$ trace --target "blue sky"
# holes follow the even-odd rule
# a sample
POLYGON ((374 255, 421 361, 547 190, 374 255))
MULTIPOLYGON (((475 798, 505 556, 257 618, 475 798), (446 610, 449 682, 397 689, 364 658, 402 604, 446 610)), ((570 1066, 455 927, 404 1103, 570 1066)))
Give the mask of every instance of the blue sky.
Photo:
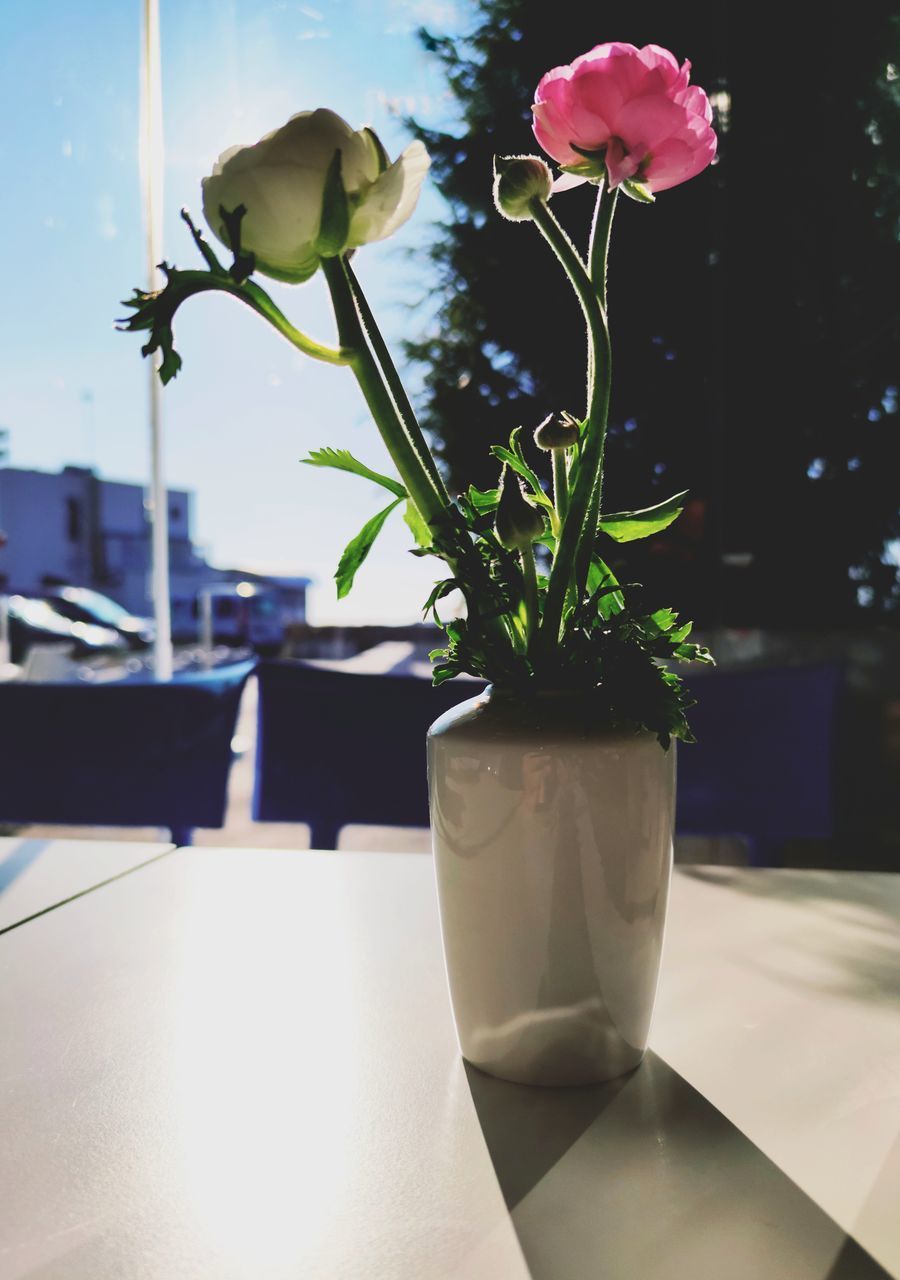
MULTIPOLYGON (((144 276, 137 154, 140 0, 31 0, 0 9, 0 103, 7 126, 0 135, 0 157, 6 190, 0 215, 5 281, 0 317, 0 424, 10 430, 12 463, 53 470, 67 462, 95 465, 108 478, 147 481, 146 362, 140 358, 138 338, 113 331, 119 303, 144 276)), ((195 534, 215 563, 312 576, 318 581, 310 603, 314 621, 411 621, 440 566, 408 556, 409 537, 399 517, 388 527, 348 600, 336 603, 331 577, 344 544, 381 504, 380 492, 353 477, 302 467, 298 459, 324 443, 348 447, 373 466, 384 468, 386 458, 350 373, 306 361, 259 321, 226 299, 200 298, 179 316, 176 341, 186 364, 164 395, 169 483, 196 490, 195 534)), ((308 4, 259 0, 161 0, 161 18, 166 148, 165 257, 186 266, 195 252, 177 213, 183 203, 199 214, 199 183, 220 151, 237 142, 252 142, 296 111, 327 104, 356 125, 372 123, 393 155, 408 141, 396 114, 398 104, 431 124, 450 121, 452 108, 437 66, 420 51, 413 33, 422 22, 441 32, 461 29, 466 0, 316 0, 308 4)), ((443 213, 437 195, 429 191, 411 222, 392 241, 361 252, 357 268, 390 339, 427 323, 427 312, 407 310, 429 293, 426 265, 403 252, 422 244, 427 222, 443 213)), ((299 289, 273 288, 283 308, 307 331, 331 341, 334 327, 323 283, 317 278, 299 289)))

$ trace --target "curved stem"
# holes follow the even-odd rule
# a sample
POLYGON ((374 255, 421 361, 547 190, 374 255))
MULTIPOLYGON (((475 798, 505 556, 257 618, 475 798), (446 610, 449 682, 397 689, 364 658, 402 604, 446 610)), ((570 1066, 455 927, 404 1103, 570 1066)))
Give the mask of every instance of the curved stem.
POLYGON ((573 575, 578 548, 584 538, 592 539, 592 532, 586 527, 594 488, 598 481, 602 466, 609 403, 611 352, 605 312, 585 266, 568 237, 544 202, 534 199, 531 206, 534 222, 557 255, 576 292, 586 320, 591 357, 586 427, 576 481, 569 498, 569 510, 562 528, 550 576, 541 631, 543 647, 549 653, 558 641, 566 595, 573 575))
POLYGON ((590 276, 602 307, 607 310, 607 275, 608 255, 612 224, 618 196, 618 189, 609 192, 604 182, 599 185, 592 223, 589 248, 588 263, 590 276))
POLYGON ((145 355, 162 347, 166 357, 159 371, 164 383, 176 374, 181 362, 172 345, 172 327, 175 314, 188 298, 206 292, 224 293, 242 302, 267 321, 296 348, 312 358, 335 365, 345 365, 351 362, 352 352, 343 348, 331 348, 309 337, 292 324, 264 290, 252 281, 237 282, 226 273, 211 267, 211 270, 165 268, 166 283, 162 290, 148 294, 137 291, 134 298, 124 304, 133 308, 133 314, 118 323, 120 329, 133 332, 150 330, 150 341, 144 349, 145 355))
POLYGON ((352 357, 349 351, 343 348, 335 349, 321 343, 305 334, 294 326, 265 292, 254 282, 249 280, 229 291, 266 319, 294 346, 303 353, 322 362, 338 365, 350 364, 352 357))
POLYGON ((389 389, 412 443, 428 471, 435 486, 446 502, 451 501, 432 454, 422 433, 413 407, 370 307, 349 260, 345 259, 346 272, 365 329, 369 337, 374 354, 380 365, 389 389))
POLYGON ((341 258, 323 259, 322 267, 331 292, 341 345, 352 350, 349 364, 359 384, 383 440, 415 505, 429 526, 438 526, 449 502, 446 492, 441 493, 409 435, 405 424, 386 385, 366 338, 345 264, 341 258))

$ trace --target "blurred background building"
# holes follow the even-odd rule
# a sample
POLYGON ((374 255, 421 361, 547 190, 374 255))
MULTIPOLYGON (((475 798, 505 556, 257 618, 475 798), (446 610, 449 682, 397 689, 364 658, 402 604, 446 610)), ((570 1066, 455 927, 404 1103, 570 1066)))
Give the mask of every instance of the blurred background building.
MULTIPOLYGON (((69 465, 54 473, 0 465, 0 592, 41 598, 61 586, 84 588, 110 597, 134 616, 151 614, 151 537, 144 486, 102 478, 89 468, 69 465)), ((275 596, 282 629, 306 622, 306 593, 311 581, 304 577, 269 576, 238 569, 221 569, 210 565, 192 540, 192 492, 170 489, 168 493, 170 579, 174 625, 181 642, 195 640, 199 625, 198 600, 204 592, 214 592, 222 626, 230 599, 236 614, 242 601, 266 591, 275 596)))

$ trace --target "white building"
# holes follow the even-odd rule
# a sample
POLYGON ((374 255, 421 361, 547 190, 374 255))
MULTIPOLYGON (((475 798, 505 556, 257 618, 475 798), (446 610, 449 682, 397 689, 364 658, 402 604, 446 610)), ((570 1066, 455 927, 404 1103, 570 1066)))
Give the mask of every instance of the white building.
MULTIPOLYGON (((90 587, 108 595, 138 615, 150 612, 150 531, 145 504, 145 490, 139 485, 101 479, 90 469, 70 466, 55 474, 0 465, 0 590, 37 595, 50 584, 61 583, 90 587)), ((168 491, 171 587, 173 599, 194 599, 200 587, 221 576, 200 555, 191 541, 191 511, 193 495, 186 491, 168 491)))

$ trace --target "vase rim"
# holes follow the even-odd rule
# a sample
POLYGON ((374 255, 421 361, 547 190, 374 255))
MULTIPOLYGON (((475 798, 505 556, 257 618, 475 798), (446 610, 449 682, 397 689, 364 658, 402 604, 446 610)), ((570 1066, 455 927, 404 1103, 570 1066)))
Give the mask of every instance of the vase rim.
POLYGON ((566 698, 577 697, 581 698, 599 692, 599 686, 592 686, 588 688, 575 688, 570 686, 550 687, 539 687, 524 693, 520 690, 513 689, 488 683, 483 692, 489 696, 501 698, 526 704, 536 698, 566 698))

